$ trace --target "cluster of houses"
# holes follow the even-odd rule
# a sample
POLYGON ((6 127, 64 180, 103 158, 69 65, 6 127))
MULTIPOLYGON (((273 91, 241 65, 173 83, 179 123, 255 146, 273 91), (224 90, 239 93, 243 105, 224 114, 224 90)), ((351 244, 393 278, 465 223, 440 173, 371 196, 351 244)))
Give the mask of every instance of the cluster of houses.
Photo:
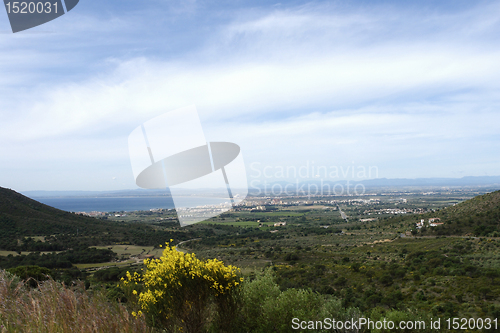
MULTIPOLYGON (((286 226, 287 222, 276 222, 278 223, 274 223, 274 227, 286 226)), ((261 224, 259 219, 257 222, 259 222, 259 227, 262 227, 267 226, 265 225, 262 223, 261 224)))
MULTIPOLYGON (((287 222, 276 222, 278 223, 274 223, 274 227, 277 227, 286 226, 287 222)), ((271 230, 270 233, 274 233, 278 232, 278 230, 271 230)), ((264 224, 260 223, 259 226, 260 227, 266 226, 264 224)), ((259 223, 260 221, 260 220, 258 221, 259 223)))
MULTIPOLYGON (((434 227, 445 224, 441 222, 439 222, 441 218, 430 218, 428 221, 428 226, 430 227, 434 227)), ((419 229, 420 229, 425 226, 425 219, 421 219, 421 221, 416 223, 416 228, 419 229)))
POLYGON ((399 214, 418 214, 425 213, 425 210, 422 208, 386 208, 382 209, 377 209, 365 210, 362 214, 371 215, 392 214, 396 215, 399 214))
POLYGON ((95 217, 104 216, 108 213, 103 212, 94 211, 90 212, 75 212, 75 214, 86 216, 95 217))

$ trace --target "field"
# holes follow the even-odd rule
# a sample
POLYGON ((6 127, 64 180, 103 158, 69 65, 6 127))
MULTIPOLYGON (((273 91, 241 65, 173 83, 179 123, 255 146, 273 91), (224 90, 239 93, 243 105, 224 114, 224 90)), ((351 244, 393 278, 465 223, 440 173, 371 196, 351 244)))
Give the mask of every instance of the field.
POLYGON ((80 269, 91 270, 95 268, 112 267, 125 267, 131 265, 135 265, 142 264, 142 260, 148 256, 152 255, 156 258, 160 257, 162 253, 162 249, 158 247, 148 246, 120 245, 111 245, 107 246, 95 246, 95 248, 100 249, 109 249, 116 253, 118 258, 118 261, 99 263, 79 264, 75 264, 76 267, 80 269))
POLYGON ((109 249, 116 253, 119 256, 123 258, 136 257, 142 255, 153 255, 157 257, 161 256, 162 250, 161 248, 150 246, 146 246, 124 245, 112 245, 108 246, 96 246, 96 248, 103 249, 109 249))
POLYGON ((226 225, 240 227, 259 227, 259 225, 269 226, 273 226, 275 224, 273 223, 263 223, 251 221, 203 221, 202 224, 213 225, 211 224, 220 225, 226 225))

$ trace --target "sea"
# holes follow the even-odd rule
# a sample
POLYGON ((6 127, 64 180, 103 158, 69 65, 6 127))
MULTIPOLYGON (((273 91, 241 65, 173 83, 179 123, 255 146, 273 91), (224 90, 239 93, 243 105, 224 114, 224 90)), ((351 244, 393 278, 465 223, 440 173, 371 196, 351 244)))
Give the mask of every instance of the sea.
MULTIPOLYGON (((94 211, 103 212, 117 212, 144 211, 161 208, 166 209, 173 209, 175 206, 171 197, 152 197, 148 196, 146 197, 57 197, 31 197, 35 200, 47 205, 69 212, 90 212, 94 211)), ((185 197, 179 198, 179 207, 193 207, 210 204, 219 204, 221 200, 217 198, 185 197)))

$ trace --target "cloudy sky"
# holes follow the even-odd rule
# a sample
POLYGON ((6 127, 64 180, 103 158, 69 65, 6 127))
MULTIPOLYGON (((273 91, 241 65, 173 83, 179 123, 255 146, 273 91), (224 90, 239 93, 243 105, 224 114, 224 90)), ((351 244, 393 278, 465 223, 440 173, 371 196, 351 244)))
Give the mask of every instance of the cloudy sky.
POLYGON ((136 188, 128 154, 128 135, 140 124, 163 113, 190 105, 196 106, 208 141, 231 141, 241 146, 250 180, 267 166, 269 170, 310 165, 341 169, 377 167, 378 172, 370 177, 402 178, 500 175, 500 3, 492 1, 405 1, 350 1, 304 2, 161 0, 82 0, 72 11, 53 21, 26 31, 12 34, 5 10, 0 10, 0 186, 19 190, 111 190, 136 188))

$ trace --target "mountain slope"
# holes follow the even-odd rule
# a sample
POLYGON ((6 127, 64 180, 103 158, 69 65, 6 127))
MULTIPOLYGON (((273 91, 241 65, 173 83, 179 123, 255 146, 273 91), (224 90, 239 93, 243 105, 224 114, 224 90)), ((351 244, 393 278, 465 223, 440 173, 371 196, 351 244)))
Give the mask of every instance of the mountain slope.
POLYGON ((24 196, 12 190, 0 187, 0 250, 29 251, 44 251, 63 250, 83 246, 117 244, 132 244, 144 246, 156 246, 170 239, 179 241, 193 238, 197 235, 188 229, 176 230, 158 230, 142 223, 126 223, 103 220, 74 214, 51 207, 24 196), (35 241, 27 237, 45 236, 45 242, 35 241))
POLYGON ((496 191, 488 194, 481 195, 451 207, 441 210, 438 215, 445 224, 446 228, 464 233, 471 233, 477 236, 498 236, 500 233, 500 191, 496 191))
POLYGON ((428 213, 420 215, 413 215, 401 217, 394 217, 386 220, 384 224, 398 224, 402 222, 406 225, 407 222, 415 229, 414 223, 418 222, 422 219, 426 220, 426 226, 417 232, 418 235, 465 235, 500 237, 500 191, 493 192, 478 196, 450 207, 447 207, 432 213, 428 213), (444 224, 434 227, 428 227, 427 220, 432 218, 439 218, 441 221, 435 221, 444 224))
POLYGON ((24 235, 48 235, 60 233, 76 234, 78 228, 78 233, 85 233, 91 228, 93 232, 105 230, 107 224, 111 223, 84 216, 77 215, 48 206, 26 197, 12 190, 0 187, 0 232, 2 235, 6 228, 10 231, 16 231, 24 235))

